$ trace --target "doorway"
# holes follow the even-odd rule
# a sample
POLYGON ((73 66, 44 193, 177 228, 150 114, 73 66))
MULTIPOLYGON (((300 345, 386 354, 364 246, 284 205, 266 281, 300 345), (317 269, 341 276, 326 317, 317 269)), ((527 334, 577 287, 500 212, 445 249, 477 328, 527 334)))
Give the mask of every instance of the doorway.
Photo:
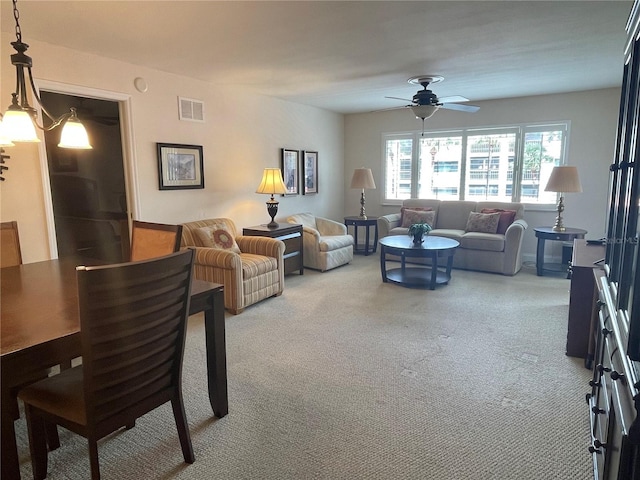
POLYGON ((76 108, 78 116, 87 130, 93 149, 89 150, 66 149, 58 147, 61 127, 45 133, 45 143, 56 237, 59 258, 73 256, 101 262, 113 263, 128 260, 129 252, 128 204, 122 143, 121 121, 118 102, 45 91, 41 91, 41 97, 49 112, 56 117, 65 113, 72 107, 76 108))

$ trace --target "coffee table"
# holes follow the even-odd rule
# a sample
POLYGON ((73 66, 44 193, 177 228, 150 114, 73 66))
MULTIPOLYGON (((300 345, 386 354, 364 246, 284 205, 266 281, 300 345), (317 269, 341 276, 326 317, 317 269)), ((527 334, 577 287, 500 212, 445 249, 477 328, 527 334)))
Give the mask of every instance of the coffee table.
POLYGON ((458 241, 443 237, 428 235, 424 238, 424 242, 417 246, 413 244, 412 237, 402 235, 385 237, 380 240, 380 264, 383 283, 391 282, 408 287, 428 287, 433 291, 438 284, 447 284, 451 278, 451 272, 455 250, 460 245, 458 241), (401 267, 387 270, 386 265, 386 258, 387 254, 400 256, 401 267), (421 266, 415 263, 410 267, 406 267, 406 260, 412 258, 431 258, 431 266, 421 266), (438 268, 438 259, 446 259, 446 267, 438 268))

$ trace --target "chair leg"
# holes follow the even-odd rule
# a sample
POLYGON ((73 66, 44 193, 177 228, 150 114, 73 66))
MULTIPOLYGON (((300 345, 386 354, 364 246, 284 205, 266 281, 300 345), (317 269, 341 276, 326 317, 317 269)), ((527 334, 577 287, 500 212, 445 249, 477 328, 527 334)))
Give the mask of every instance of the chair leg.
POLYGON ((45 421, 41 416, 37 414, 32 406, 25 403, 25 414, 27 423, 29 443, 33 474, 34 480, 42 480, 46 478, 48 464, 46 438, 46 430, 45 421))
POLYGON ((136 421, 134 420, 125 425, 125 429, 128 430, 133 429, 135 427, 136 421))
POLYGON ((100 476, 98 455, 97 444, 97 440, 88 437, 88 442, 90 462, 91 478, 93 480, 100 480, 100 476))
POLYGON ((171 402, 175 421, 184 458, 185 463, 194 463, 195 459, 187 420, 182 396, 179 392, 171 402))

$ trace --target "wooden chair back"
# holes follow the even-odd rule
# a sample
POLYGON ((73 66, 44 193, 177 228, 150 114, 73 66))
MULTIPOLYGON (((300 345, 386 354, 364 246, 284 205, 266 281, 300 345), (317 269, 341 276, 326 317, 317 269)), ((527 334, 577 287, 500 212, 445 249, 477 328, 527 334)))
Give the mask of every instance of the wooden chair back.
POLYGON ((193 250, 186 250, 158 259, 133 263, 93 267, 77 267, 82 347, 84 395, 88 429, 106 423, 99 430, 110 431, 175 398, 181 387, 182 363, 189 306, 193 250))
POLYGON ((19 239, 17 222, 14 221, 0 223, 0 268, 14 266, 22 264, 22 259, 19 239))
POLYGON ((131 250, 130 261, 137 261, 149 259, 167 255, 179 251, 180 247, 182 232, 182 225, 176 225, 162 224, 138 221, 133 221, 131 250))
POLYGON ((133 428, 137 418, 170 401, 185 462, 193 463, 195 459, 181 389, 181 380, 187 320, 190 303, 194 250, 188 249, 158 259, 93 267, 80 266, 76 268, 80 322, 82 365, 68 369, 26 387, 17 394, 23 400, 28 429, 33 478, 46 478, 48 461, 45 436, 49 424, 60 425, 88 439, 91 479, 100 480, 97 441, 122 427, 133 428))

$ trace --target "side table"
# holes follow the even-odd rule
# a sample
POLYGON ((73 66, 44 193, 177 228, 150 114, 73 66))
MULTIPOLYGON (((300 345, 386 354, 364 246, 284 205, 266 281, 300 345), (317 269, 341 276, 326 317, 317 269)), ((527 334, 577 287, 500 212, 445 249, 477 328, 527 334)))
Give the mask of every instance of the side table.
POLYGON ((544 263, 545 240, 571 242, 576 239, 582 239, 588 231, 575 228, 567 228, 563 231, 554 231, 552 227, 536 227, 534 229, 537 239, 536 265, 537 275, 542 276, 544 272, 557 273, 566 273, 566 268, 560 264, 556 264, 544 263))
POLYGON ((377 248, 378 240, 378 236, 377 217, 373 217, 369 216, 365 218, 362 218, 358 216, 348 216, 344 218, 344 223, 347 228, 350 226, 354 226, 354 238, 355 242, 354 249, 354 253, 364 253, 365 256, 369 255, 371 248, 371 253, 375 253, 377 248), (358 227, 365 227, 365 243, 363 248, 358 248, 358 227), (373 225, 374 229, 374 242, 372 246, 370 244, 370 229, 373 225))
POLYGON ((284 261, 285 275, 298 270, 300 275, 304 275, 303 250, 303 227, 299 224, 290 224, 281 224, 275 228, 270 228, 265 225, 261 225, 243 228, 243 235, 248 236, 263 236, 278 239, 285 243, 284 261))

